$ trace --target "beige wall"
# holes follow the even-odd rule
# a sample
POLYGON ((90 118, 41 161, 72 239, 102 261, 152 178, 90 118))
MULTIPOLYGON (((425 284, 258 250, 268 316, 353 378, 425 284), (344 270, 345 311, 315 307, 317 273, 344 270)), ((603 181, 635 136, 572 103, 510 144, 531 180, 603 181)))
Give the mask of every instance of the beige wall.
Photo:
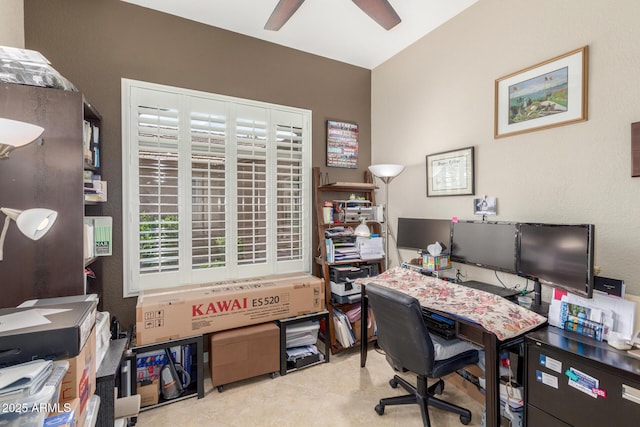
MULTIPOLYGON (((620 0, 613 2, 585 2, 581 0, 552 0, 524 1, 482 0, 390 60, 372 71, 372 162, 404 163, 408 169, 391 183, 390 200, 392 224, 398 216, 409 217, 479 219, 473 215, 471 196, 426 198, 425 155, 470 146, 476 147, 476 195, 498 197, 498 215, 494 220, 569 223, 593 223, 596 227, 596 262, 603 276, 625 279, 628 293, 640 295, 640 178, 631 178, 630 141, 630 123, 640 121, 640 27, 637 23, 640 5, 636 0, 620 0), (589 68, 588 121, 541 131, 499 139, 493 139, 494 83, 496 79, 585 45, 589 45, 589 68)), ((496 282, 493 273, 462 267, 470 277, 496 282)), ((500 274, 509 283, 523 283, 523 279, 500 274)), ((413 257, 412 253, 402 252, 404 260, 413 257)))
POLYGON ((102 214, 112 216, 114 221, 114 247, 113 256, 102 259, 103 296, 104 308, 119 318, 125 326, 134 321, 135 298, 122 298, 122 261, 121 102, 120 97, 121 77, 298 107, 312 110, 313 165, 324 167, 326 160, 326 120, 335 118, 360 124, 359 170, 328 168, 331 180, 342 181, 360 180, 370 161, 370 70, 341 63, 154 11, 117 0, 25 0, 25 47, 42 52, 57 70, 75 84, 104 117, 101 131, 103 174, 109 185, 108 200, 102 214))
POLYGON ((24 48, 25 41, 24 36, 24 15, 23 0, 3 0, 0 4, 0 46, 9 46, 13 47, 24 48))

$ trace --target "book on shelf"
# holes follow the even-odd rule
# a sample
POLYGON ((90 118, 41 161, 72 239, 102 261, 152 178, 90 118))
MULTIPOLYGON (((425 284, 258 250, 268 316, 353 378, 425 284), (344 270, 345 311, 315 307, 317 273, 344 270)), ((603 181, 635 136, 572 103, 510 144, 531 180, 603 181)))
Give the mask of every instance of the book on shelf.
POLYGON ((326 252, 326 262, 331 263, 335 262, 335 254, 334 250, 335 248, 332 239, 328 238, 326 240, 325 238, 326 252))
POLYGON ((99 128, 96 124, 86 120, 83 120, 83 156, 85 164, 91 166, 98 168, 100 167, 99 135, 99 128))
POLYGON ((85 182, 84 191, 84 200, 90 202, 107 202, 107 182, 99 180, 94 180, 89 183, 85 182))
POLYGON ((87 259, 99 256, 108 256, 112 255, 112 217, 106 216, 88 216, 84 218, 84 258, 87 259))

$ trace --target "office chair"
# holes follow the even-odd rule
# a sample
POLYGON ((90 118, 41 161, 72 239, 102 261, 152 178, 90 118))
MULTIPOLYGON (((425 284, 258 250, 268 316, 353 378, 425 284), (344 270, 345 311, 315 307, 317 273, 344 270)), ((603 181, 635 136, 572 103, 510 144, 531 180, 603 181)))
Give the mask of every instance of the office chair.
POLYGON ((417 299, 396 290, 369 283, 366 287, 366 293, 376 321, 378 346, 385 352, 387 360, 393 368, 399 371, 410 371, 417 374, 417 386, 415 387, 396 374, 389 383, 393 389, 399 384, 411 394, 381 399, 375 410, 380 415, 384 414, 385 406, 390 405, 419 404, 424 425, 430 427, 428 406, 450 411, 460 415, 460 422, 465 425, 471 421, 471 411, 433 396, 443 393, 444 383, 440 377, 453 372, 467 365, 477 363, 478 359, 478 351, 473 349, 463 351, 443 360, 435 360, 435 350, 431 337, 423 321, 421 307, 417 299), (439 378, 432 386, 427 387, 427 378, 439 378))

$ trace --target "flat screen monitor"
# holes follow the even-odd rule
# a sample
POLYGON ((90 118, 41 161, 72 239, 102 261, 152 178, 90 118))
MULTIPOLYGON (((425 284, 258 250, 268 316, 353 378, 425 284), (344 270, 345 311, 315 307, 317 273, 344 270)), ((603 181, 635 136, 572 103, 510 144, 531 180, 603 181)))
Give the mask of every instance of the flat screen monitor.
POLYGON ((463 263, 494 270, 516 274, 517 223, 505 222, 465 221, 452 222, 451 233, 451 261, 463 263))
POLYGON ((437 242, 443 243, 448 249, 450 246, 450 233, 451 221, 440 219, 408 218, 398 218, 397 247, 403 249, 426 250, 428 245, 437 242))
POLYGON ((532 279, 548 285, 561 288, 584 297, 591 298, 593 291, 594 228, 592 224, 573 225, 553 224, 520 223, 519 228, 519 246, 518 275, 532 279))

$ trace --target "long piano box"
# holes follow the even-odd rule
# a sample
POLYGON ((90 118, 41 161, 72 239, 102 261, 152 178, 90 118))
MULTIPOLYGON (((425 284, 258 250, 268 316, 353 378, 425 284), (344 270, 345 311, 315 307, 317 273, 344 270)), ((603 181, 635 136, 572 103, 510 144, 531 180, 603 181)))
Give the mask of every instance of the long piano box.
POLYGON ((95 322, 97 305, 96 301, 81 302, 44 306, 0 309, 0 366, 7 366, 25 362, 36 359, 46 359, 53 360, 74 357, 79 354, 90 334, 95 322))
POLYGON ((296 274, 273 275, 254 279, 242 279, 226 282, 218 282, 196 286, 192 285, 165 290, 159 290, 155 293, 143 292, 139 295, 136 310, 136 345, 149 344, 240 327, 322 311, 324 307, 324 280, 305 273, 296 274))

